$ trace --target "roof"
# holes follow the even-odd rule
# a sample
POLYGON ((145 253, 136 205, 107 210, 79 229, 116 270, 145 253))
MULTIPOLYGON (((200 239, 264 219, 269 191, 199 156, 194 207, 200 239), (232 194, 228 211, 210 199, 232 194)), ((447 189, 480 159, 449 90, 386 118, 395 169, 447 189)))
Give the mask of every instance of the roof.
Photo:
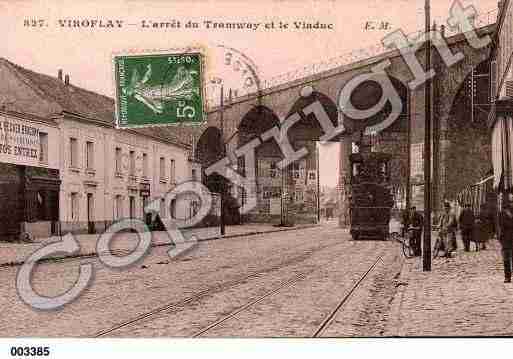
MULTIPOLYGON (((85 120, 95 121, 110 127, 115 127, 115 102, 113 98, 90 91, 76 86, 70 83, 66 85, 63 81, 58 78, 29 70, 0 57, 0 64, 5 65, 19 76, 24 83, 30 87, 43 98, 56 106, 64 116, 69 114, 85 120)), ((130 130, 131 131, 182 147, 188 148, 191 144, 187 141, 189 137, 183 134, 184 130, 180 129, 159 127, 160 128, 141 128, 130 130)))
POLYGON ((28 120, 45 124, 55 127, 58 127, 58 124, 52 119, 35 116, 31 114, 22 113, 15 111, 7 110, 3 108, 0 108, 0 115, 8 116, 16 118, 22 120, 28 120))

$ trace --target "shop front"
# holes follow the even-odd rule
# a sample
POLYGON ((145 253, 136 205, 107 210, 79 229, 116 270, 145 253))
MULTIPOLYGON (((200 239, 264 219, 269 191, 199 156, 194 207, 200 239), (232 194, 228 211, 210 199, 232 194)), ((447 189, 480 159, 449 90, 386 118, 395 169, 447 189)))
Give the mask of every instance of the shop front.
POLYGON ((0 240, 11 240, 19 238, 47 237, 59 233, 59 198, 60 182, 58 166, 58 128, 53 122, 0 111, 0 240))

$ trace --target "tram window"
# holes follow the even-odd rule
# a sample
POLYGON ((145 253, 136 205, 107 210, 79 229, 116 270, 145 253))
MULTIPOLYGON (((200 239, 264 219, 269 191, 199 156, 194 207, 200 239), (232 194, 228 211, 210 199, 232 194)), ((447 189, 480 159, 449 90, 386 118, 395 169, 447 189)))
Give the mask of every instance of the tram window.
POLYGON ((357 163, 353 164, 353 176, 357 177, 360 173, 360 163, 357 163))

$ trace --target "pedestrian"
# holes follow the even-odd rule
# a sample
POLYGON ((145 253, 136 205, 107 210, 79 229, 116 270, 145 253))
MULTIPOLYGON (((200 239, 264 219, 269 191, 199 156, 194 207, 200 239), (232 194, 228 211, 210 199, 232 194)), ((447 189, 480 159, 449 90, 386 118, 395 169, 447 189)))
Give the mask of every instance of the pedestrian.
POLYGON ((415 256, 421 256, 421 238, 424 221, 423 216, 417 211, 415 206, 412 206, 410 211, 409 222, 410 227, 412 231, 412 234, 414 253, 415 256))
POLYGON ((504 266, 504 273, 505 277, 504 282, 509 284, 511 281, 512 266, 513 254, 513 193, 508 193, 502 209, 499 214, 499 239, 501 244, 502 250, 502 254, 504 266))
POLYGON ((451 211, 451 206, 449 202, 445 202, 444 207, 444 211, 440 218, 439 224, 440 228, 440 236, 442 237, 445 250, 445 258, 451 258, 451 252, 456 249, 455 242, 455 234, 457 226, 457 222, 455 216, 451 211))
POLYGON ((466 203, 459 217, 459 226, 465 251, 468 252, 470 251, 470 242, 474 239, 472 238, 475 224, 475 217, 470 205, 470 204, 466 203))

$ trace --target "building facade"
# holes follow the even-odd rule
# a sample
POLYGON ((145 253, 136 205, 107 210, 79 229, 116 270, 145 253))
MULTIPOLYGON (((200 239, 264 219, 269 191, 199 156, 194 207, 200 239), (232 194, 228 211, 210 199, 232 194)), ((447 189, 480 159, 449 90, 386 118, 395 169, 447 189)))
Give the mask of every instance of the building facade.
POLYGON ((68 75, 63 80, 61 71, 54 77, 27 70, 4 59, 0 59, 0 174, 0 238, 17 236, 26 233, 39 237, 68 233, 102 233, 111 223, 124 218, 135 218, 149 221, 149 215, 144 213, 144 207, 152 201, 159 201, 160 217, 186 219, 192 217, 197 210, 198 200, 193 196, 183 196, 172 200, 165 195, 180 183, 200 177, 202 167, 192 159, 189 145, 176 138, 171 130, 150 128, 131 130, 118 130, 114 128, 114 102, 111 98, 85 90, 70 84, 68 75))
POLYGON ((493 109, 489 124, 491 130, 492 146, 492 157, 494 177, 494 188, 501 193, 513 190, 513 166, 512 162, 513 156, 513 2, 510 0, 504 0, 499 3, 499 13, 492 51, 491 90, 491 95, 493 102, 493 109))
POLYGON ((318 196, 319 191, 318 160, 318 149, 314 141, 295 141, 294 146, 298 148, 305 147, 309 153, 305 157, 291 164, 286 170, 279 169, 278 164, 282 158, 262 155, 257 157, 257 206, 244 216, 244 220, 251 222, 278 223, 283 222, 285 210, 292 214, 294 223, 316 223, 320 212, 318 196))
POLYGON ((125 218, 145 219, 144 208, 153 200, 160 200, 160 216, 164 218, 170 216, 182 218, 189 215, 189 208, 184 201, 171 201, 165 198, 167 192, 171 190, 179 183, 192 179, 195 170, 193 162, 189 160, 188 151, 184 148, 171 143, 145 136, 138 133, 92 124, 85 119, 64 117, 60 121, 60 152, 64 155, 61 163, 60 220, 63 232, 94 233, 104 231, 112 222, 125 218))

